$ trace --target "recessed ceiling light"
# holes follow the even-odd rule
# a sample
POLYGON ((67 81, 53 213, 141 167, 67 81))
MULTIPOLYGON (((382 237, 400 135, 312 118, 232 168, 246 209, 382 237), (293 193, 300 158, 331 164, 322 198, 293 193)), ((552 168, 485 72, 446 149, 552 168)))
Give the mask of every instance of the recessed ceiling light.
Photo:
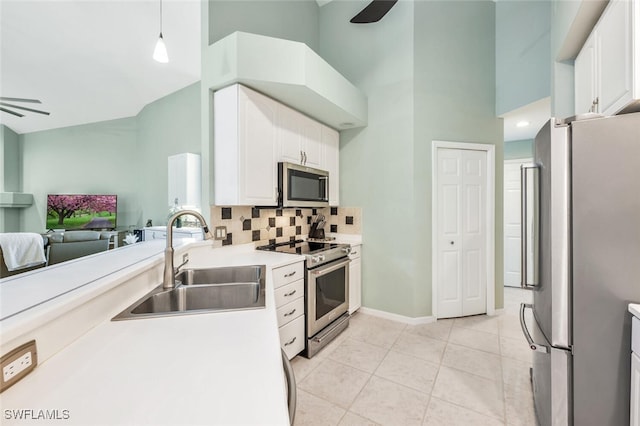
POLYGON ((530 122, 526 121, 519 121, 516 125, 516 127, 523 128, 521 127, 526 127, 530 125, 530 122))
POLYGON ((338 125, 343 128, 353 127, 354 125, 354 123, 350 122, 343 122, 338 125))

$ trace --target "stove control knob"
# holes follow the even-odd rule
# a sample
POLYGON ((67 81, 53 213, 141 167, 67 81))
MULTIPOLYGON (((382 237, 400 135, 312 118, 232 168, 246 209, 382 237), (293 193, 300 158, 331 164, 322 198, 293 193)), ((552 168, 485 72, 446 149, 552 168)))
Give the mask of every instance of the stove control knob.
POLYGON ((311 257, 311 259, 312 263, 316 263, 320 262, 320 256, 315 256, 311 257))
POLYGON ((319 261, 324 262, 325 260, 325 255, 320 255, 318 256, 319 260, 319 261))
POLYGON ((349 254, 351 253, 351 247, 345 247, 347 248, 342 248, 342 252, 348 255, 349 254))

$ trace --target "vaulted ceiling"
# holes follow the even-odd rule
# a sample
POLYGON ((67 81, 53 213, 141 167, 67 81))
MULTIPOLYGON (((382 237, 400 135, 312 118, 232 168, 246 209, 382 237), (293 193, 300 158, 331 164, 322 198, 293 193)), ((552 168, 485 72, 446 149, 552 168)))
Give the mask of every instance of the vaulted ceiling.
POLYGON ((151 58, 160 30, 160 0, 96 0, 74 1, 39 0, 2 0, 0 12, 0 96, 7 97, 40 99, 43 104, 17 104, 50 112, 49 116, 26 112, 22 119, 0 111, 0 122, 19 133, 23 133, 132 116, 136 115, 146 104, 200 80, 200 57, 201 51, 200 22, 201 7, 199 0, 163 0, 163 33, 170 60, 168 64, 157 63, 151 58))

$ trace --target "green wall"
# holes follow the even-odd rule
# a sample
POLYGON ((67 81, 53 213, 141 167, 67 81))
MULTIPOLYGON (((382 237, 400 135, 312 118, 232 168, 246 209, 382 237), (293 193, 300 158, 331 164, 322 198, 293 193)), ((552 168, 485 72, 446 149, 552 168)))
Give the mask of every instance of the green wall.
POLYGON ((209 0, 207 16, 209 17, 208 23, 209 33, 208 43, 212 44, 218 40, 236 31, 240 31, 280 38, 304 43, 312 49, 317 51, 318 39, 318 6, 315 0, 221 0, 209 0))
MULTIPOLYGON (((21 172, 22 168, 21 157, 18 134, 4 125, 0 125, 0 192, 22 192, 21 172)), ((0 232, 11 232, 20 229, 20 213, 21 209, 13 208, 0 208, 0 232)))
POLYGON ((200 83, 196 83, 147 105, 134 117, 107 121, 19 135, 22 157, 23 192, 34 194, 34 205, 21 211, 21 223, 19 228, 11 231, 43 232, 45 228, 46 206, 46 195, 52 193, 105 193, 118 195, 118 227, 143 226, 150 217, 155 225, 166 224, 168 210, 167 201, 167 157, 176 153, 187 152, 200 153, 200 83))
POLYGON ((23 191, 34 195, 34 204, 22 211, 21 231, 34 232, 45 232, 47 194, 83 193, 118 194, 118 226, 134 223, 140 205, 137 200, 136 139, 136 122, 134 117, 115 120, 30 133, 20 135, 20 140, 23 158, 23 191))
POLYGON ((412 317, 430 313, 415 307, 419 279, 414 275, 415 261, 413 242, 416 237, 414 210, 414 78, 414 2, 399 2, 379 23, 368 25, 351 25, 348 20, 364 6, 360 1, 334 1, 320 8, 320 55, 365 93, 368 98, 368 126, 362 129, 341 132, 340 153, 340 177, 341 205, 363 207, 363 240, 365 244, 363 263, 363 304, 368 307, 412 317))
POLYGON ((526 139, 528 140, 509 141, 504 143, 504 160, 518 159, 525 158, 533 158, 533 147, 534 139, 526 139))
POLYGON ((557 61, 556 57, 559 51, 566 39, 572 24, 578 14, 582 1, 574 0, 563 1, 557 0, 553 0, 551 14, 551 116, 556 117, 568 117, 574 115, 574 70, 573 61, 557 61))
POLYGON ((200 113, 200 83, 198 82, 145 106, 137 116, 137 158, 141 159, 142 166, 139 170, 138 193, 142 216, 136 219, 139 225, 144 225, 148 219, 152 219, 154 225, 166 225, 169 209, 167 192, 168 172, 168 156, 186 152, 201 154, 200 113))
POLYGON ((494 3, 489 1, 450 2, 446 1, 400 2, 377 24, 360 26, 347 23, 350 18, 362 8, 362 1, 338 1, 320 8, 320 54, 366 94, 369 101, 369 123, 367 128, 341 132, 341 204, 363 207, 363 283, 363 304, 368 307, 411 317, 429 316, 431 311, 431 144, 433 140, 488 143, 496 145, 496 308, 502 306, 502 129, 502 122, 495 117, 495 32, 494 3))
POLYGON ((550 39, 551 15, 551 2, 536 0, 501 0, 495 2, 496 18, 496 109, 498 116, 543 98, 550 96, 551 84, 551 43, 550 39))

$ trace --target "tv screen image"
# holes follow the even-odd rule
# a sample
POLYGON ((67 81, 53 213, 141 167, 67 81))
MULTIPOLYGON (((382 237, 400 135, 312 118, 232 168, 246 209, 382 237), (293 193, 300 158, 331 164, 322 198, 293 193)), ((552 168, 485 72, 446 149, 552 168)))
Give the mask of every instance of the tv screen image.
POLYGON ((92 229, 115 229, 116 225, 117 209, 117 195, 97 195, 79 194, 75 195, 59 194, 51 194, 47 196, 47 218, 46 225, 47 229, 63 229, 67 230, 92 229))

